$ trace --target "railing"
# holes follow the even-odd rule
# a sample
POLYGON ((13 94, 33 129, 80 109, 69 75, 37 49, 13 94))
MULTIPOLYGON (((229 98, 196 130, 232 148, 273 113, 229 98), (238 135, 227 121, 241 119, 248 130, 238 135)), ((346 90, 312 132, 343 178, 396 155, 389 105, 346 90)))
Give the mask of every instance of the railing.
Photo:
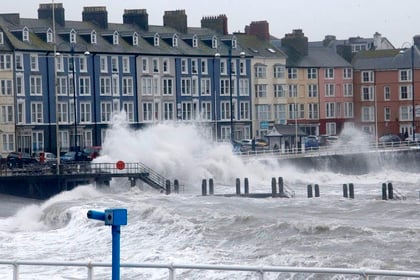
POLYGON ((237 152, 236 154, 244 158, 267 157, 284 158, 309 157, 324 156, 335 155, 350 154, 374 152, 402 150, 415 149, 420 149, 419 143, 410 141, 400 141, 402 142, 384 143, 371 142, 360 144, 340 144, 336 143, 332 145, 322 146, 310 149, 289 149, 289 150, 257 148, 256 149, 243 152, 237 152))
MULTIPOLYGON (((420 272, 416 271, 383 270, 365 269, 332 268, 320 267, 300 267, 278 266, 250 266, 228 265, 209 265, 169 264, 137 263, 121 263, 121 272, 125 268, 152 269, 168 269, 168 280, 175 280, 177 271, 182 270, 219 271, 242 272, 247 272, 255 274, 261 280, 269 273, 292 273, 326 275, 349 275, 358 276, 362 279, 368 280, 370 276, 380 276, 395 277, 420 278, 420 272)), ((8 265, 12 266, 13 272, 13 280, 18 280, 20 275, 24 273, 19 272, 20 267, 27 266, 43 266, 87 268, 87 280, 94 280, 94 268, 112 268, 112 263, 86 262, 53 262, 31 261, 14 261, 0 260, 0 265, 8 265)), ((56 271, 51 273, 56 275, 56 271)))

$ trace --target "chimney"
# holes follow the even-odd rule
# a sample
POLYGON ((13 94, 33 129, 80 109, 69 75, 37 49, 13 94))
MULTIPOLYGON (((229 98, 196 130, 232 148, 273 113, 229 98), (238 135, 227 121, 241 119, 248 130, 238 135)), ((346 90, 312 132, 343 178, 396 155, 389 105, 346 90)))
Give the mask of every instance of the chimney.
POLYGON ((185 14, 185 10, 177 10, 175 11, 165 11, 163 19, 163 24, 164 26, 173 28, 177 30, 178 32, 183 33, 187 33, 187 15, 185 14))
POLYGON ((324 38, 323 42, 323 46, 325 47, 329 47, 327 46, 331 43, 330 42, 336 41, 336 36, 332 35, 326 35, 324 38))
POLYGON ((53 4, 51 3, 48 3, 44 4, 40 4, 38 10, 38 19, 43 19, 48 20, 52 22, 53 16, 53 7, 54 9, 54 14, 55 22, 60 25, 63 26, 65 25, 65 12, 62 3, 57 3, 53 4))
POLYGON ((414 45, 419 48, 420 46, 420 35, 415 35, 413 38, 414 45))
POLYGON ((132 24, 136 25, 142 29, 146 31, 148 31, 149 27, 148 22, 148 17, 147 10, 145 9, 126 9, 125 11, 124 9, 123 19, 123 23, 126 24, 132 24))
POLYGON ((108 29, 108 14, 106 8, 106 7, 101 6, 97 6, 95 7, 84 7, 83 9, 82 16, 82 20, 85 22, 90 22, 104 29, 108 29))
POLYGON ((292 33, 286 34, 284 38, 281 39, 281 44, 288 49, 296 53, 297 55, 302 56, 307 56, 308 54, 308 38, 304 36, 304 34, 301 29, 294 29, 292 33))
POLYGON ((207 28, 212 30, 222 35, 227 35, 228 33, 228 19, 226 15, 221 15, 217 16, 213 16, 203 17, 201 20, 201 28, 207 28))
POLYGON ((245 33, 249 35, 254 35, 261 39, 265 41, 269 41, 270 39, 269 27, 269 23, 266 21, 252 21, 250 25, 245 27, 245 33))

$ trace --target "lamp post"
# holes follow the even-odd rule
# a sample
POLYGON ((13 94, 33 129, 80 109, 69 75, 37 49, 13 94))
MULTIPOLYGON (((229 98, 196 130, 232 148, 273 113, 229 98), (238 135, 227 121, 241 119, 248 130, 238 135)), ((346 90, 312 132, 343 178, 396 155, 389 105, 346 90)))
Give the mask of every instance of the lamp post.
POLYGON ((233 75, 232 66, 232 46, 230 46, 229 51, 229 60, 228 58, 229 64, 229 78, 230 96, 230 140, 232 143, 234 139, 233 122, 233 90, 232 73, 233 75))
POLYGON ((414 86, 415 88, 414 77, 414 50, 415 46, 416 45, 412 44, 411 49, 411 69, 412 75, 411 79, 412 87, 412 129, 413 137, 413 141, 414 143, 416 139, 415 138, 415 91, 414 86))
POLYGON ((60 174, 60 141, 59 122, 58 114, 59 110, 58 98, 57 87, 57 79, 56 81, 57 74, 57 63, 56 59, 57 55, 56 32, 55 23, 55 7, 54 0, 52 0, 52 13, 53 35, 53 40, 54 62, 54 86, 56 109, 55 107, 56 113, 55 111, 56 119, 56 147, 57 169, 57 174, 60 174))
POLYGON ((217 99, 216 80, 216 72, 215 68, 216 62, 215 64, 216 59, 220 58, 220 53, 215 53, 213 59, 213 88, 214 100, 214 104, 213 109, 214 107, 214 113, 215 131, 215 140, 217 143, 218 139, 218 129, 217 125, 218 121, 217 116, 217 99))

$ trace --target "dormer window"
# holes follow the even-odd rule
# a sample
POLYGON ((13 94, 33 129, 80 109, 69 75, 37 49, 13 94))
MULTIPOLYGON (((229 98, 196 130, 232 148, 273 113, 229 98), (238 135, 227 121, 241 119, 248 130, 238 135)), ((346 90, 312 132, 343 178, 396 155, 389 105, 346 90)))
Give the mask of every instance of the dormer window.
POLYGON ((69 41, 71 44, 75 44, 77 43, 76 38, 76 32, 73 28, 70 32, 70 37, 69 41))
POLYGON ((114 45, 118 45, 119 43, 119 35, 117 31, 116 30, 113 34, 113 43, 114 45))
POLYGON ((233 35, 231 42, 232 49, 236 49, 237 47, 237 38, 234 36, 233 35))
POLYGON ((0 32, 0 44, 4 44, 4 33, 2 32, 0 32))
POLYGON ((157 32, 154 36, 154 46, 157 46, 155 47, 159 46, 160 42, 160 38, 158 33, 157 32))
POLYGON ((47 37, 46 35, 47 43, 53 43, 53 33, 51 29, 49 28, 47 31, 47 37))
POLYGON ((29 30, 26 26, 23 28, 22 35, 22 40, 26 42, 30 41, 29 40, 29 30))
POLYGON ((198 40, 197 35, 194 35, 192 39, 192 46, 193 48, 197 48, 198 46, 198 40))
POLYGON ((139 41, 138 34, 136 31, 133 35, 133 46, 138 46, 139 41))
POLYGON ((178 38, 177 34, 174 34, 172 40, 172 46, 174 47, 178 47, 178 38))
POLYGON ((94 29, 91 33, 91 38, 90 36, 91 42, 91 44, 97 44, 97 34, 95 30, 94 29))
POLYGON ((217 37, 215 36, 213 36, 212 41, 212 47, 213 49, 217 49, 218 47, 217 37))

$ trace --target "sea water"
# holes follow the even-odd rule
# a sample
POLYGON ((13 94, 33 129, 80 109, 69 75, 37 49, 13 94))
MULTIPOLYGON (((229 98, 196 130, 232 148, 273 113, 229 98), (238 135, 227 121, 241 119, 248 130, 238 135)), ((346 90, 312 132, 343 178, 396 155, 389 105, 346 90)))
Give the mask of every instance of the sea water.
MULTIPOLYGON (((274 159, 245 161, 233 154, 228 144, 216 144, 201 135, 199 127, 170 124, 161 124, 139 131, 130 130, 124 123, 117 120, 106 136, 101 157, 95 160, 102 162, 115 162, 120 159, 129 162, 141 162, 168 178, 179 179, 182 191, 178 194, 165 195, 139 182, 132 188, 127 179, 112 180, 110 188, 99 188, 88 184, 60 194, 45 201, 41 201, 5 196, 0 197, 0 260, 103 262, 112 263, 111 229, 102 222, 87 219, 87 210, 102 211, 109 208, 126 208, 128 212, 128 224, 121 227, 121 263, 165 263, 267 266, 325 267, 400 270, 420 270, 420 233, 418 188, 420 190, 420 176, 417 172, 400 170, 389 165, 361 175, 338 174, 325 170, 301 170, 298 166, 286 165, 274 159), (235 193, 235 178, 249 178, 250 192, 271 192, 271 179, 282 176, 285 186, 296 193, 294 198, 268 198, 260 199, 237 197, 201 196, 201 179, 214 178, 216 194, 235 193), (381 200, 381 185, 390 181, 404 200, 381 200), (355 199, 343 198, 342 184, 354 183, 355 199), (320 197, 307 198, 307 184, 320 184, 320 197)), ((86 268, 21 266, 19 279, 87 279, 86 268)), ((246 272, 178 270, 176 279, 258 279, 256 273, 246 272)), ((162 269, 121 268, 121 279, 168 279, 168 270, 162 269)), ((334 276, 282 273, 268 273, 265 279, 361 279, 356 276, 334 276)), ((94 279, 111 279, 111 268, 94 268, 94 279)), ((12 266, 0 266, 0 279, 12 279, 12 266)))

